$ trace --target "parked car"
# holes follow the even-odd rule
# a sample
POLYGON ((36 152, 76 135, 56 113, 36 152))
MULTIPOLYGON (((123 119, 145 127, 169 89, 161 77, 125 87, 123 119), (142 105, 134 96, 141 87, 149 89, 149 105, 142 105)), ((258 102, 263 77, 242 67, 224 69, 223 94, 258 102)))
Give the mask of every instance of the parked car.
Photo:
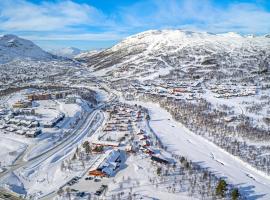
POLYGON ((93 177, 86 177, 85 180, 93 180, 93 177))
POLYGON ((85 192, 80 192, 76 195, 80 197, 84 197, 85 196, 85 192))

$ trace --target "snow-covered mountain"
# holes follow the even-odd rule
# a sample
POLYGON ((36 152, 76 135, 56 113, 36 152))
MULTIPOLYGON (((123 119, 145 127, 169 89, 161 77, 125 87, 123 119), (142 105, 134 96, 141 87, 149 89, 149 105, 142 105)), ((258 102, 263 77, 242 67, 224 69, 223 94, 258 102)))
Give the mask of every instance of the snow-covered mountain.
POLYGON ((21 38, 15 35, 5 35, 1 37, 0 38, 0 63, 4 63, 9 62, 15 59, 30 59, 41 60, 45 60, 53 58, 54 57, 50 53, 46 52, 36 45, 31 41, 24 39, 21 38))
POLYGON ((82 53, 83 51, 77 48, 73 47, 66 47, 64 48, 51 50, 50 52, 55 55, 63 57, 72 58, 73 58, 78 55, 82 53))
POLYGON ((87 58, 96 54, 104 50, 102 49, 98 49, 100 50, 93 50, 85 52, 83 52, 75 56, 74 58, 80 61, 84 61, 85 57, 87 60, 87 58))
POLYGON ((86 55, 80 58, 86 60, 91 68, 96 71, 101 70, 105 73, 110 74, 115 78, 132 77, 142 78, 151 75, 151 78, 161 75, 165 75, 169 73, 174 69, 182 70, 184 72, 189 72, 194 74, 199 73, 203 76, 203 74, 216 73, 224 74, 231 73, 241 70, 247 72, 252 72, 262 70, 258 68, 262 68, 269 67, 270 47, 270 38, 262 36, 243 36, 236 33, 214 34, 203 32, 195 32, 179 30, 151 30, 127 38, 118 44, 109 49, 100 52, 95 54, 86 55), (234 70, 226 70, 232 68, 234 70), (221 68, 225 70, 220 70, 221 68))

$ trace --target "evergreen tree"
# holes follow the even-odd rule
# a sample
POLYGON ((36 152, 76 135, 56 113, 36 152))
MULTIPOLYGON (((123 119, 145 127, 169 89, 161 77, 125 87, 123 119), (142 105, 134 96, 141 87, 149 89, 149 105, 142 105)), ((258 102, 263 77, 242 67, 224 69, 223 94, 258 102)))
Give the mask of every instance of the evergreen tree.
POLYGON ((86 153, 89 154, 91 153, 91 149, 90 145, 88 141, 85 141, 83 144, 83 148, 84 148, 86 153))
POLYGON ((80 151, 78 147, 76 149, 76 155, 78 156, 79 155, 79 151, 80 151))
POLYGON ((76 154, 75 152, 72 158, 72 160, 76 160, 77 158, 76 154))
POLYGON ((157 170, 157 175, 159 175, 160 177, 161 173, 161 167, 158 167, 157 170))
POLYGON ((63 188, 61 188, 57 191, 57 195, 62 196, 64 192, 63 188))
POLYGON ((232 200, 238 200, 240 196, 239 190, 236 188, 234 188, 231 193, 232 200))
POLYGON ((216 195, 223 197, 225 197, 225 194, 227 190, 227 184, 225 180, 220 179, 216 187, 216 195))

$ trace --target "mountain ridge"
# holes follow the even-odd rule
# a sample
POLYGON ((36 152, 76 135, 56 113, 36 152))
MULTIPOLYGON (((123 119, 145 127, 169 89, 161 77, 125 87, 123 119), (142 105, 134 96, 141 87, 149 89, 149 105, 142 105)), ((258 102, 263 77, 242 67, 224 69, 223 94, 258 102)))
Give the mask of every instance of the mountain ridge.
POLYGON ((11 61, 15 59, 33 59, 42 60, 51 59, 55 57, 51 54, 45 51, 35 44, 32 41, 21 38, 15 35, 9 34, 7 34, 0 37, 0 63, 6 63, 11 61))
POLYGON ((270 45, 270 39, 263 36, 249 37, 251 36, 242 36, 235 33, 215 34, 203 32, 199 32, 178 30, 151 30, 128 37, 119 43, 112 47, 103 51, 92 54, 83 58, 87 63, 89 67, 95 71, 101 70, 115 78, 125 77, 130 78, 134 77, 139 78, 147 76, 147 74, 154 73, 161 74, 157 71, 165 72, 168 68, 166 75, 173 69, 180 69, 185 72, 194 71, 200 71, 204 66, 204 69, 212 67, 211 72, 216 65, 216 70, 223 68, 230 68, 235 65, 235 70, 242 68, 245 72, 258 71, 260 67, 260 63, 263 59, 265 66, 269 65, 270 45))

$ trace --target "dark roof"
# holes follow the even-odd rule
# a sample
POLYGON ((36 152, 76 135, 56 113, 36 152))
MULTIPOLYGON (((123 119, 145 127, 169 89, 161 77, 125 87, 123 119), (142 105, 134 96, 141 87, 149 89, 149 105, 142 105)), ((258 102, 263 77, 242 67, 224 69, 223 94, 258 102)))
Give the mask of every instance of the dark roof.
POLYGON ((169 164, 169 161, 159 157, 153 155, 152 157, 151 155, 151 160, 161 163, 165 164, 169 164))

